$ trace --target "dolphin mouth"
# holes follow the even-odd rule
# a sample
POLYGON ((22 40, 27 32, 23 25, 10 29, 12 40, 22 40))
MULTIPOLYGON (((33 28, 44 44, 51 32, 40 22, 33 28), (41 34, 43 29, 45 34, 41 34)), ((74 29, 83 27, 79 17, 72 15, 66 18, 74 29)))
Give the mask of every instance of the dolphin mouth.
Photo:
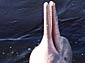
POLYGON ((60 34, 59 32, 58 21, 59 20, 55 17, 57 17, 56 14, 55 3, 52 1, 50 1, 48 5, 47 1, 44 5, 44 36, 47 36, 48 41, 49 39, 52 39, 52 42, 50 40, 49 42, 51 42, 50 45, 51 43, 51 47, 54 47, 56 51, 59 51, 59 45, 58 47, 60 34))

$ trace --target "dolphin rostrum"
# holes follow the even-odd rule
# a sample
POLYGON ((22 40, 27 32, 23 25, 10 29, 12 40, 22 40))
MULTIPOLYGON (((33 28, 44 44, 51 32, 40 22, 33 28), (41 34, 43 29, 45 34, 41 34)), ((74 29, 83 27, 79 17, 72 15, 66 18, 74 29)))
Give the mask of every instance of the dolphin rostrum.
POLYGON ((65 37, 60 36, 60 34, 58 24, 58 19, 56 14, 55 3, 52 1, 48 2, 50 3, 45 2, 44 5, 44 34, 40 44, 36 47, 35 47, 30 56, 30 58, 29 63, 71 63, 72 61, 72 51, 70 45, 68 41, 65 37))

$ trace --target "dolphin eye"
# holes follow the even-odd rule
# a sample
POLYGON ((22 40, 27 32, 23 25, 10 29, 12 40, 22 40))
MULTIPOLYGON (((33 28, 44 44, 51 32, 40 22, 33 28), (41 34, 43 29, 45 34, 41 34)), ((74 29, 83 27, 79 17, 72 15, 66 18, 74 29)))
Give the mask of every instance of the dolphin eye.
POLYGON ((64 60, 67 60, 66 56, 65 58, 64 56, 64 60))

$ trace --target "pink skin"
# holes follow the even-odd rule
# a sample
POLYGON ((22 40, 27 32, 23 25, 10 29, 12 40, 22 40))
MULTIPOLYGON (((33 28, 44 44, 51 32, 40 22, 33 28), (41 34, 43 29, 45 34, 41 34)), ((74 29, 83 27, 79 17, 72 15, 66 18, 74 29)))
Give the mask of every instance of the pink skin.
POLYGON ((72 53, 70 45, 68 41, 65 37, 61 37, 59 32, 58 21, 55 8, 55 4, 52 0, 51 2, 50 0, 49 5, 46 1, 44 4, 44 34, 40 44, 35 48, 34 49, 31 54, 30 57, 29 63, 71 63, 72 61, 72 53))

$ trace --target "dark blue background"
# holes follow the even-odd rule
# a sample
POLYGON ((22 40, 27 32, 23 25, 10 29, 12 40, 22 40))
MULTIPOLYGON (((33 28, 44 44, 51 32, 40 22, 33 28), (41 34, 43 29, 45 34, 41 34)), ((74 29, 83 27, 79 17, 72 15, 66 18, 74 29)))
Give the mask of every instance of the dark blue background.
MULTIPOLYGON (((0 0, 0 63, 28 63, 29 56, 33 48, 39 44, 42 38, 43 32, 43 3, 46 1, 50 1, 48 0, 0 0)), ((61 35, 67 37, 69 40, 72 47, 73 53, 73 63, 85 63, 85 17, 84 15, 85 11, 84 7, 85 5, 83 1, 79 0, 54 0, 54 1, 56 4, 56 9, 58 16, 59 22, 59 26, 61 35)))

